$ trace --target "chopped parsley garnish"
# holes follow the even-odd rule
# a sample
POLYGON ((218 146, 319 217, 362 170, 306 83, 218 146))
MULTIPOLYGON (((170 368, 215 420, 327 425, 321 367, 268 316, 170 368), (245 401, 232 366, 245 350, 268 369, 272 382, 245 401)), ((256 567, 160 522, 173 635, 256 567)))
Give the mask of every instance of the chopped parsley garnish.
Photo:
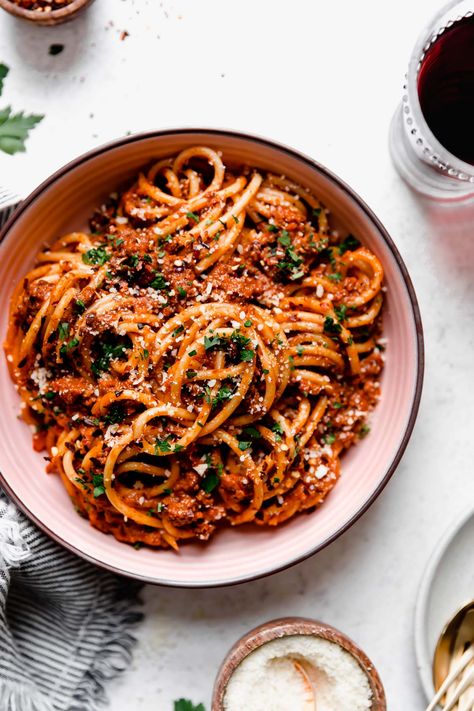
POLYGON ((94 498, 98 498, 100 496, 105 493, 105 488, 103 480, 103 474, 94 474, 92 477, 92 483, 94 488, 93 493, 94 498))
POLYGON ((347 311, 347 306, 343 305, 339 306, 336 306, 334 310, 339 322, 343 322, 345 320, 347 311))
POLYGON ((99 265, 104 265, 112 256, 106 251, 105 247, 101 246, 99 247, 90 249, 82 255, 82 259, 84 263, 90 265, 94 264, 99 265))
POLYGON ((252 326, 252 321, 249 319, 244 322, 244 327, 246 327, 247 328, 252 326))
POLYGON ((350 250, 356 250, 360 245, 360 241, 351 234, 349 234, 338 247, 339 252, 341 255, 350 250))
POLYGON ((199 217, 195 212, 191 212, 191 211, 185 214, 190 219, 194 220, 197 224, 199 221, 199 217))
POLYGON ((291 246, 291 239, 289 234, 287 230, 283 230, 279 238, 278 237, 278 242, 282 245, 286 247, 291 246))
POLYGON ((370 431, 370 426, 368 426, 365 422, 361 427, 359 431, 359 436, 360 438, 364 438, 370 431))
POLYGON ((155 441, 155 455, 161 454, 172 453, 181 451, 184 447, 180 445, 173 445, 170 441, 170 436, 168 436, 163 439, 157 438, 155 441))
POLYGON ((186 291, 183 287, 179 286, 177 290, 179 295, 179 296, 183 297, 183 298, 187 296, 187 292, 186 291))
POLYGON ((127 347, 124 343, 116 343, 108 341, 100 342, 98 346, 98 357, 92 362, 91 367, 92 372, 96 375, 109 370, 111 360, 119 359, 123 357, 127 347))
POLYGON ((240 440, 238 444, 240 450, 244 451, 250 448, 252 445, 251 441, 240 440))
POLYGON ((229 338, 217 336, 219 335, 204 336, 204 346, 206 351, 216 348, 222 350, 234 343, 237 348, 239 361, 247 362, 252 360, 255 354, 253 350, 246 347, 251 344, 251 339, 243 335, 238 329, 233 331, 229 338))
POLYGON ((342 278, 342 274, 339 272, 335 272, 333 273, 328 275, 328 278, 333 281, 336 282, 340 282, 342 278))
POLYGON ((61 340, 65 340, 67 338, 69 331, 69 323, 67 322, 61 322, 58 327, 58 331, 59 337, 61 340))
POLYGON ((335 435, 331 433, 329 433, 324 436, 323 437, 323 442, 326 444, 330 445, 334 443, 336 439, 335 435))
POLYGON ((169 283, 166 280, 163 274, 157 272, 154 278, 150 284, 150 287, 159 290, 165 290, 169 287, 169 283))
POLYGON ((206 335, 205 337, 204 335, 204 346, 206 351, 223 345, 223 343, 222 339, 218 336, 210 336, 210 337, 206 335))
POLYGON ((277 232, 278 230, 278 229, 274 224, 268 223, 267 224, 267 230, 271 232, 277 232))
POLYGON ((339 402, 334 402, 333 405, 334 408, 337 409, 341 409, 343 407, 343 403, 339 402))
POLYGON ((294 358, 291 354, 289 357, 290 370, 293 371, 295 370, 294 359, 294 358))
POLYGON ((218 391, 212 401, 212 407, 216 407, 217 405, 222 403, 229 399, 233 396, 234 390, 230 387, 224 384, 218 391))
POLYGON ((190 356, 195 356, 197 353, 198 352, 194 349, 187 354, 190 356))
POLYGON ((275 436, 276 441, 281 441, 281 439, 284 433, 284 431, 282 427, 279 422, 274 422, 270 429, 271 429, 275 436))
POLYGON ((140 259, 140 257, 136 254, 132 254, 134 255, 131 255, 127 258, 125 263, 129 266, 133 268, 137 266, 140 259))
POLYGON ((302 346, 298 345, 296 349, 297 353, 298 356, 302 356, 304 352, 304 348, 302 346))
POLYGON ((150 255, 148 254, 144 254, 142 257, 143 261, 150 264, 153 261, 150 255))
POLYGON ((75 302, 75 306, 78 313, 82 313, 85 311, 86 307, 86 306, 83 300, 79 299, 78 298, 75 302))
POLYGON ((125 418, 126 414, 124 406, 121 402, 113 402, 104 418, 104 422, 108 424, 118 424, 122 423, 125 418))
POLYGON ((210 470, 201 482, 201 489, 208 493, 214 490, 219 484, 220 478, 222 474, 223 470, 223 465, 219 462, 217 465, 217 467, 213 465, 211 455, 207 452, 205 456, 205 461, 207 465, 210 470))
POLYGON ((293 248, 290 235, 287 230, 283 230, 277 241, 285 248, 285 253, 286 259, 278 263, 278 268, 282 271, 287 272, 291 280, 295 280, 303 276, 304 271, 299 268, 303 261, 303 259, 293 248))
POLYGON ((243 429, 243 434, 249 437, 257 439, 261 437, 261 434, 258 429, 252 426, 248 426, 243 429))
POLYGON ((232 216, 232 217, 235 223, 238 224, 239 222, 239 218, 237 216, 233 215, 232 216))
POLYGON ((72 338, 69 342, 62 345, 61 344, 60 351, 59 351, 61 356, 65 356, 67 353, 75 348, 79 345, 79 340, 76 338, 72 338))
POLYGON ((341 333, 342 329, 341 325, 339 323, 335 322, 333 318, 327 315, 324 321, 324 331, 329 334, 337 335, 341 333))
POLYGON ((46 393, 41 397, 49 401, 53 399, 57 394, 57 393, 53 391, 49 391, 46 393))
POLYGON ((186 370, 186 377, 189 379, 193 378, 197 375, 197 371, 196 370, 188 369, 190 370, 186 370))
POLYGON ((179 325, 172 333, 173 338, 174 337, 178 335, 184 331, 184 327, 183 325, 179 325))
POLYGON ((241 361, 246 362, 252 361, 255 354, 253 350, 245 349, 244 349, 240 351, 240 357, 241 361))

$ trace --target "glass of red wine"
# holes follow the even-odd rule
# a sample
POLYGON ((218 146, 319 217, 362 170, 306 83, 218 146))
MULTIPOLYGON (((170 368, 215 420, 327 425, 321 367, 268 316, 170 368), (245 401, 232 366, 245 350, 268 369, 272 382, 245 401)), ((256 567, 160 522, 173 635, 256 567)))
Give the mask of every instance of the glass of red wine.
POLYGON ((401 176, 418 192, 433 199, 446 201, 474 199, 474 0, 454 0, 444 7, 425 28, 418 40, 410 60, 402 101, 393 118, 390 130, 390 148, 393 161, 401 176))

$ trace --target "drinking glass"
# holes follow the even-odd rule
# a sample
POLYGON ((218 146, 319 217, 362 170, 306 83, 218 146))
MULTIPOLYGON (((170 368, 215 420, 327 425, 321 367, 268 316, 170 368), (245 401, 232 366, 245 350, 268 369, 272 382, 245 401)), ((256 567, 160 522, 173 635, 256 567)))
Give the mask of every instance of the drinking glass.
MULTIPOLYGON (((404 180, 418 192, 432 199, 450 202, 474 198, 474 166, 454 155, 435 137, 423 114, 420 104, 418 89, 419 72, 428 51, 439 38, 455 23, 474 14, 474 0, 452 0, 439 11, 421 33, 411 55, 401 103, 397 109, 391 123, 389 141, 391 156, 396 168, 404 180)), ((472 139, 474 143, 474 123, 472 139)))

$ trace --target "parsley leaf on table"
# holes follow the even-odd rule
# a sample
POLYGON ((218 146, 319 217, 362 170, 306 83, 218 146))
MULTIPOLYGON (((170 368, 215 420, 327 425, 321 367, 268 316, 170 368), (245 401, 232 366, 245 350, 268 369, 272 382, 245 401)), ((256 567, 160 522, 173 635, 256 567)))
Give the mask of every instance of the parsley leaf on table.
POLYGON ((9 69, 5 64, 1 63, 0 64, 0 95, 2 94, 3 86, 3 81, 7 75, 9 71, 9 69))
MULTIPOLYGON (((28 136, 29 132, 38 123, 42 120, 43 116, 33 114, 25 116, 24 112, 12 113, 12 107, 8 106, 0 111, 0 150, 10 155, 25 151, 25 147, 24 143, 28 136)), ((0 96, 2 93, 4 81, 9 72, 9 68, 4 64, 0 62, 0 96)))
POLYGON ((15 114, 12 113, 11 107, 7 107, 0 111, 0 150, 10 155, 20 152, 26 151, 24 143, 28 136, 30 130, 43 119, 43 115, 26 115, 22 112, 15 114))
POLYGON ((179 699, 174 702, 174 711, 206 711, 204 705, 201 703, 195 706, 191 701, 184 699, 179 699))

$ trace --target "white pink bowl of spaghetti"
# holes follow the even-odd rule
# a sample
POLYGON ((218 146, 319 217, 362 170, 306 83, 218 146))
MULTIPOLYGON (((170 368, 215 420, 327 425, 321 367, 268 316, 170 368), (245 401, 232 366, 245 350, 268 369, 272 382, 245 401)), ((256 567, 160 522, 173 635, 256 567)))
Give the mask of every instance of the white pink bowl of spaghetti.
POLYGON ((70 550, 110 570, 153 583, 191 587, 231 584, 265 575, 304 559, 336 538, 368 508, 394 472, 410 437, 419 404, 423 371, 422 329, 414 291, 402 260, 383 226, 354 192, 323 167, 292 150, 260 138, 226 131, 186 129, 154 132, 125 138, 78 158, 47 180, 21 206, 4 229, 0 273, 0 324, 6 352, 0 366, 2 392, 0 465, 2 486, 33 521, 70 550))

